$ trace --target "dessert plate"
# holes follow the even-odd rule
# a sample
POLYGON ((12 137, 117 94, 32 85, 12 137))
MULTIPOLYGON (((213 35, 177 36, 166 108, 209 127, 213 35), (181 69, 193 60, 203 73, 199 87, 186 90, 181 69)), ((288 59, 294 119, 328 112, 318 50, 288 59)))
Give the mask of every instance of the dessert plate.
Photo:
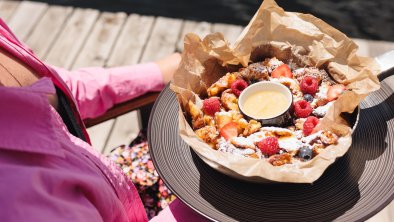
POLYGON ((220 173, 205 164, 191 148, 180 138, 178 130, 178 103, 174 94, 167 85, 155 103, 150 119, 148 133, 148 138, 151 154, 157 171, 171 191, 177 195, 179 199, 199 213, 212 220, 219 221, 350 221, 366 220, 377 213, 393 200, 394 196, 394 134, 394 97, 393 92, 389 86, 382 81, 381 89, 368 96, 360 105, 361 109, 358 125, 353 134, 353 143, 347 154, 338 160, 327 169, 319 180, 312 184, 288 184, 284 183, 258 184, 238 180, 220 173))

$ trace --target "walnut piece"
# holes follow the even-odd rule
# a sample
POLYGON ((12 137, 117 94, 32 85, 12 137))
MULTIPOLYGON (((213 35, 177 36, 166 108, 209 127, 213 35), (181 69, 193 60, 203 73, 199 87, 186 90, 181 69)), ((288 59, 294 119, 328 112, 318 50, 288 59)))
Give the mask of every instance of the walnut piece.
POLYGON ((214 126, 206 126, 204 127, 199 129, 195 131, 196 135, 205 142, 215 149, 216 149, 216 145, 218 137, 219 134, 214 126))
POLYGON ((217 96, 222 92, 227 89, 230 88, 231 84, 237 79, 237 75, 234 73, 227 73, 226 75, 220 78, 220 79, 207 89, 207 93, 209 97, 216 96, 217 96))
POLYGON ((292 163, 292 158, 291 154, 287 153, 282 153, 284 154, 278 154, 274 155, 269 158, 269 162, 274 166, 280 166, 285 164, 289 164, 292 163))

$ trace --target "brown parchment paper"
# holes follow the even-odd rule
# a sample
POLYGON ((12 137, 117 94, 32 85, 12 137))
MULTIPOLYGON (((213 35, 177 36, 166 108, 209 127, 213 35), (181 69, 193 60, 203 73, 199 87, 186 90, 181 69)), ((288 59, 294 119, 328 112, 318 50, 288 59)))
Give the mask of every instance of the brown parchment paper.
POLYGON ((174 77, 171 88, 177 95, 179 103, 179 132, 184 141, 210 166, 228 175, 242 179, 257 182, 278 182, 311 183, 320 177, 328 166, 338 158, 346 153, 352 142, 351 129, 340 115, 344 112, 351 113, 366 96, 371 92, 379 89, 379 82, 377 78, 379 68, 372 58, 361 57, 356 55, 357 45, 345 35, 321 20, 311 15, 284 11, 272 0, 265 0, 255 15, 234 44, 229 44, 221 33, 211 34, 202 39, 191 33, 186 35, 184 41, 184 50, 181 63, 174 77), (301 66, 314 66, 326 69, 337 82, 346 84, 348 89, 330 108, 315 130, 324 129, 329 129, 341 136, 337 145, 331 145, 310 161, 297 164, 290 164, 276 167, 263 160, 248 158, 214 150, 197 137, 185 117, 187 101, 192 100, 198 107, 202 108, 202 98, 206 98, 206 89, 229 71, 235 71, 251 62, 256 62, 273 56, 285 61, 291 60, 301 66))

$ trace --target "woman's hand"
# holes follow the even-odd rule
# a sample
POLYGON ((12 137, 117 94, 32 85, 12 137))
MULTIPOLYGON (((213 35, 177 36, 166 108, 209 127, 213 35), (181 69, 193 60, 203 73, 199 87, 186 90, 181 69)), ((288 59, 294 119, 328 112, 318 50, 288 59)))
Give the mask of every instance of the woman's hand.
POLYGON ((166 84, 172 79, 175 72, 181 60, 181 55, 178 53, 174 53, 164 58, 157 61, 156 62, 157 66, 158 65, 161 72, 163 76, 163 79, 166 84))

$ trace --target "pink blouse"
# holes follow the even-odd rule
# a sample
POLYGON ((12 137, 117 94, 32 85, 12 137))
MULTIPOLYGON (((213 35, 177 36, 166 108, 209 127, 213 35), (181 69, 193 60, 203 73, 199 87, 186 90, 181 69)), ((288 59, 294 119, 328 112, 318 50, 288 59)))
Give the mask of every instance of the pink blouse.
MULTIPOLYGON (((116 165, 94 150, 89 144, 70 134, 59 115, 48 102, 47 95, 55 93, 54 84, 67 94, 72 95, 71 105, 79 109, 82 118, 96 117, 117 103, 134 98, 147 92, 161 90, 164 85, 159 68, 153 63, 115 68, 88 68, 70 72, 63 69, 46 65, 36 58, 30 50, 16 39, 0 18, 0 46, 44 77, 30 87, 0 87, 0 219, 4 221, 148 221, 140 199, 134 186, 116 165)), ((153 221, 200 221, 204 219, 177 199, 153 221)))

